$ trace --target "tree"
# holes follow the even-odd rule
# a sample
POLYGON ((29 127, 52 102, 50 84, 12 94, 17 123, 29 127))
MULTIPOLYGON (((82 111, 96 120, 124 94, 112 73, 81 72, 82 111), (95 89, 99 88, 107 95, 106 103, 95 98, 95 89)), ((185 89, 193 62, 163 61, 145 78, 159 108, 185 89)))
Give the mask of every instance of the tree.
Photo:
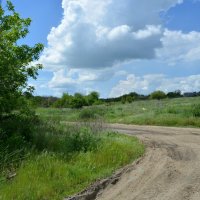
POLYGON ((159 91, 154 91, 156 92, 151 93, 150 98, 153 99, 157 99, 158 100, 166 98, 166 94, 162 91, 158 90, 159 91))
POLYGON ((170 98, 175 98, 182 97, 181 92, 180 90, 175 90, 177 91, 167 93, 167 97, 170 98))
POLYGON ((92 105, 96 102, 98 102, 99 98, 99 93, 95 91, 91 92, 87 97, 88 105, 92 105))
POLYGON ((73 98, 72 101, 72 108, 77 108, 77 109, 81 108, 86 105, 86 101, 84 96, 83 95, 79 93, 75 93, 73 98))
POLYGON ((36 44, 35 46, 31 47, 25 44, 20 45, 19 43, 22 43, 22 39, 26 37, 29 32, 28 28, 32 22, 30 18, 23 19, 15 10, 13 4, 9 1, 7 1, 6 10, 0 5, 0 117, 6 114, 8 114, 17 109, 21 109, 25 104, 20 102, 22 101, 24 92, 29 93, 33 92, 34 88, 28 85, 28 79, 31 78, 35 79, 38 74, 38 70, 42 68, 42 65, 38 64, 32 66, 31 63, 39 59, 39 55, 43 49, 43 44, 36 44))

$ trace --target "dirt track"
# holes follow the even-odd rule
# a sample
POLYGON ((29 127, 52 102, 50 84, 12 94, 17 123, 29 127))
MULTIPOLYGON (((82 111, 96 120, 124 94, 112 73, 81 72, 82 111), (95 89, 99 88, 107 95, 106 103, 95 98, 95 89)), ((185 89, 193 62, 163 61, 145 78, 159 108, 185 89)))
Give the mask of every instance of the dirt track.
POLYGON ((143 126, 134 126, 115 124, 117 125, 109 125, 109 127, 120 132, 128 134, 135 135, 147 144, 147 153, 141 161, 130 170, 122 175, 120 179, 115 185, 111 184, 98 195, 97 199, 100 200, 200 200, 200 129, 184 128, 151 127, 143 126))
POLYGON ((184 128, 155 127, 153 126, 138 126, 130 125, 114 124, 112 125, 107 125, 108 128, 125 134, 134 135, 141 139, 146 144, 147 148, 146 155, 142 158, 131 165, 127 166, 119 171, 111 177, 97 182, 86 190, 75 196, 65 199, 68 200, 143 200, 200 200, 200 129, 184 128))

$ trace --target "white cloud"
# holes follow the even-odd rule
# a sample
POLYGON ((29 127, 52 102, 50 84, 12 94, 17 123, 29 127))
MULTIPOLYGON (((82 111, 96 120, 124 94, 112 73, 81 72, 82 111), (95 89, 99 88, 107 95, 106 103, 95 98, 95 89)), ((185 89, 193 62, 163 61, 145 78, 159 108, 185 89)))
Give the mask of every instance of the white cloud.
POLYGON ((179 0, 156 0, 154 1, 144 0, 75 0, 63 0, 62 5, 64 12, 63 18, 59 26, 55 28, 53 28, 48 36, 48 45, 39 61, 45 65, 46 69, 56 70, 74 68, 100 68, 111 67, 115 64, 134 59, 150 59, 154 57, 156 48, 160 48, 162 44, 160 40, 162 33, 161 22, 159 14, 161 11, 165 11, 178 3, 183 3, 179 0))
POLYGON ((127 76, 126 80, 121 80, 116 86, 112 88, 110 95, 110 97, 115 97, 123 95, 134 91, 140 93, 144 93, 146 94, 156 90, 161 90, 165 92, 173 91, 178 89, 182 91, 183 92, 200 91, 200 74, 196 75, 193 75, 185 77, 180 77, 170 78, 162 74, 153 74, 141 76, 136 76, 133 74, 131 74, 127 76))
MULTIPOLYGON (((48 36, 48 44, 40 60, 44 64, 45 69, 52 70, 54 74, 52 80, 48 83, 48 87, 60 94, 63 91, 80 91, 86 93, 92 90, 99 90, 101 82, 101 92, 110 90, 102 86, 102 82, 109 83, 108 88, 121 77, 127 76, 127 80, 121 80, 111 91, 110 96, 117 96, 134 91, 141 93, 148 93, 154 90, 159 89, 166 91, 181 89, 183 92, 196 90, 200 90, 199 85, 200 75, 176 78, 170 78, 162 74, 154 74, 139 76, 135 76, 133 70, 125 68, 125 63, 129 62, 129 66, 135 63, 131 60, 137 59, 144 60, 154 58, 161 62, 161 67, 165 67, 169 64, 173 64, 197 61, 200 59, 200 32, 196 32, 184 33, 180 31, 171 31, 163 28, 159 12, 166 11, 172 7, 183 2, 183 0, 156 0, 152 1, 146 0, 62 0, 62 6, 64 11, 63 18, 59 26, 52 29, 48 36)), ((151 67, 151 61, 149 61, 149 67, 151 67)))
POLYGON ((188 33, 184 33, 180 31, 171 31, 166 29, 163 36, 162 40, 161 40, 163 44, 163 48, 157 50, 157 56, 159 59, 167 61, 170 64, 175 64, 178 62, 189 62, 196 61, 200 60, 200 36, 200 32, 193 31, 188 33))
POLYGON ((112 69, 95 70, 79 69, 71 69, 67 71, 62 69, 58 71, 54 72, 54 74, 52 79, 48 84, 50 88, 72 88, 90 87, 94 86, 95 83, 109 80, 111 76, 112 77, 115 76, 115 77, 119 76, 123 76, 127 74, 124 73, 126 72, 122 70, 120 71, 116 71, 112 68, 112 69))

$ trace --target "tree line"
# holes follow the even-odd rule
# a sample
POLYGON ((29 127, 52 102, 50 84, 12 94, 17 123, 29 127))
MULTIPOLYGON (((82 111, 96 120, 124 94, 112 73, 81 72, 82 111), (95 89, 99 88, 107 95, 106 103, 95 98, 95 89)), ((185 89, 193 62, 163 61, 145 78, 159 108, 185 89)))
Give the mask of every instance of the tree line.
POLYGON ((76 93, 73 95, 71 95, 67 93, 63 93, 62 97, 61 98, 50 96, 49 97, 33 96, 31 97, 31 101, 35 106, 42 107, 46 107, 65 108, 82 108, 83 106, 100 105, 98 104, 111 103, 120 102, 123 104, 128 103, 132 103, 133 101, 144 100, 155 99, 159 100, 167 98, 171 99, 171 98, 192 97, 200 96, 200 92, 190 92, 182 94, 180 90, 178 90, 171 92, 166 93, 162 91, 158 90, 159 91, 155 91, 148 95, 144 95, 133 92, 114 98, 100 98, 100 94, 98 92, 94 91, 87 95, 84 95, 80 93, 76 93))

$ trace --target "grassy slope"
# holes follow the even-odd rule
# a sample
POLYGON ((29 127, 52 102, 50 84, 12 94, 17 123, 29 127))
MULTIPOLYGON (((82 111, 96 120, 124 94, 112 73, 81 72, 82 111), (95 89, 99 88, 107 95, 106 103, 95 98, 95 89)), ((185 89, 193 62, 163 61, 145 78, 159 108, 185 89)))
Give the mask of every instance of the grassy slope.
MULTIPOLYGON (((47 117, 51 117, 55 119, 58 118, 64 121, 70 121, 83 120, 80 116, 80 112, 86 112, 83 110, 88 110, 88 112, 95 113, 103 118, 106 122, 115 123, 137 124, 144 125, 154 125, 177 126, 183 126, 200 127, 200 117, 194 117, 194 105, 200 105, 200 97, 193 98, 187 98, 167 99, 159 101, 158 100, 138 101, 134 102, 130 104, 125 104, 117 103, 109 105, 101 105, 99 106, 86 108, 81 110, 63 109, 56 109, 50 108, 46 109, 42 108, 38 109, 36 112, 45 118, 47 117)), ((200 108, 199 111, 200 114, 200 108)))
POLYGON ((61 155, 54 153, 50 153, 44 152, 36 155, 32 155, 29 159, 25 161, 17 171, 17 176, 11 181, 0 183, 0 199, 5 200, 52 200, 63 199, 64 197, 80 191, 97 179, 110 175, 115 170, 141 156, 144 152, 144 146, 136 138, 132 137, 114 134, 109 134, 104 134, 101 144, 96 150, 74 154, 72 158, 67 160, 61 155))

